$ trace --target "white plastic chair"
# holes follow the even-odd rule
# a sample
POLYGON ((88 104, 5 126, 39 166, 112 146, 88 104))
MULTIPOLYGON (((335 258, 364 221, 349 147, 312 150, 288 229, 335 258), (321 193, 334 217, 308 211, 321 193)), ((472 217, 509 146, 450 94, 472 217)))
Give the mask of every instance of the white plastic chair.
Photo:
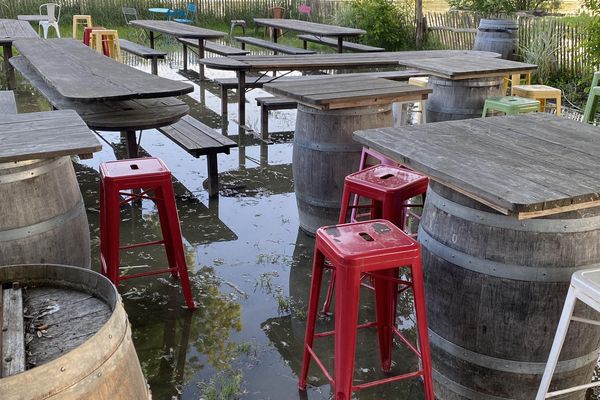
POLYGON ((569 326, 571 320, 596 325, 600 325, 598 321, 581 318, 573 315, 573 311, 577 300, 581 301, 600 313, 600 268, 588 269, 575 272, 572 276, 570 285, 556 333, 545 370, 535 400, 542 400, 593 387, 600 386, 600 381, 577 386, 548 393, 548 391, 569 326))
POLYGON ((39 21, 39 26, 43 29, 44 37, 47 39, 49 26, 55 28, 56 35, 60 38, 59 24, 61 7, 58 3, 46 3, 39 6, 39 11, 40 15, 48 15, 48 20, 39 21), (45 13, 42 12, 43 8, 45 8, 45 13))

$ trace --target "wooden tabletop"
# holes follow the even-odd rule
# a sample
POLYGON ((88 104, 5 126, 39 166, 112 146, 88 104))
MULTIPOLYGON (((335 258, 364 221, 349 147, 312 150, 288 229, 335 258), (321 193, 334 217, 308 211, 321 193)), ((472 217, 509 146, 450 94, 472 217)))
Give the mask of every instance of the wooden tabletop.
POLYGON ((433 75, 448 79, 457 80, 501 75, 519 72, 529 72, 537 69, 536 65, 507 60, 499 58, 468 56, 460 57, 451 57, 435 60, 430 58, 401 60, 400 64, 406 66, 415 68, 433 75))
POLYGON ((18 15, 17 18, 18 20, 23 21, 31 22, 48 21, 49 19, 48 15, 41 15, 37 14, 39 15, 18 15))
POLYGON ((94 103, 74 101, 63 97, 42 79, 23 56, 11 57, 10 62, 50 103, 55 108, 61 110, 75 110, 91 129, 110 131, 141 130, 161 127, 174 123, 189 112, 189 106, 175 97, 166 97, 151 99, 137 99, 117 101, 107 101, 94 103))
POLYGON ((418 171, 425 173, 433 179, 505 214, 515 214, 519 220, 580 209, 600 206, 600 133, 598 127, 544 113, 530 113, 517 116, 505 116, 440 122, 409 127, 376 129, 354 132, 354 139, 418 171))
POLYGON ((102 146, 84 122, 75 111, 67 110, 58 111, 16 114, 12 115, 6 114, 0 118, 0 163, 20 161, 80 154, 89 154, 100 150, 102 146))
POLYGON ((359 36, 366 33, 365 30, 338 26, 311 22, 293 19, 263 18, 254 18, 254 22, 258 25, 267 26, 292 31, 309 33, 319 36, 331 36, 344 37, 359 36))
POLYGON ((38 34, 31 26, 28 22, 24 21, 20 21, 12 19, 0 19, 0 44, 11 44, 14 40, 21 39, 25 39, 38 38, 38 34))
POLYGON ((226 36, 224 32, 207 29, 172 21, 158 20, 134 20, 129 23, 134 26, 156 32, 160 32, 180 38, 210 39, 214 39, 226 36))
POLYGON ((40 39, 38 40, 18 40, 13 43, 22 56, 26 58, 37 73, 64 98, 71 100, 85 102, 110 101, 146 98, 168 97, 193 92, 192 84, 170 80, 146 73, 120 63, 93 50, 78 41, 71 39, 40 39))
POLYGON ((293 99, 307 106, 318 109, 335 109, 379 105, 412 100, 424 100, 432 90, 428 88, 410 85, 403 83, 380 78, 353 76, 338 77, 334 75, 326 79, 321 79, 314 81, 287 81, 265 84, 263 88, 268 92, 293 99))
POLYGON ((437 59, 441 58, 474 56, 483 57, 500 57, 499 53, 469 50, 430 50, 428 51, 411 51, 364 53, 320 54, 296 56, 292 55, 271 55, 219 57, 200 59, 199 62, 211 68, 223 70, 244 71, 287 70, 308 70, 354 68, 365 67, 391 67, 398 66, 401 61, 403 62, 414 59, 437 59))

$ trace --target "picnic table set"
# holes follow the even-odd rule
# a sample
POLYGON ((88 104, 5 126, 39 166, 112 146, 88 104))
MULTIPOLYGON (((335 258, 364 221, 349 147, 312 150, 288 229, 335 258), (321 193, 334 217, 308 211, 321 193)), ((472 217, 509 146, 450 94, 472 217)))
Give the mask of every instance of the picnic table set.
MULTIPOLYGON (((306 391, 310 364, 321 369, 336 399, 351 399, 354 392, 404 379, 415 379, 427 399, 545 399, 550 389, 568 393, 588 387, 598 358, 600 297, 600 228, 599 131, 590 122, 600 95, 593 87, 584 123, 560 117, 560 94, 521 83, 521 76, 530 77, 537 65, 499 58, 498 53, 473 50, 387 51, 351 41, 365 34, 364 30, 285 18, 254 18, 254 25, 270 28, 271 40, 242 36, 236 38, 241 48, 214 42, 228 34, 172 19, 170 8, 149 8, 154 18, 129 20, 130 25, 148 32, 149 46, 120 40, 109 29, 97 33, 108 45, 87 46, 75 39, 42 39, 30 25, 47 19, 30 15, 17 19, 0 19, 0 36, 9 90, 16 87, 15 70, 46 99, 55 111, 18 113, 12 91, 0 91, 0 202, 6 211, 0 214, 0 266, 5 299, 19 298, 22 284, 61 281, 73 299, 87 291, 102 299, 107 317, 96 330, 119 332, 129 362, 112 356, 115 367, 132 381, 118 388, 99 379, 89 388, 89 398, 148 398, 146 388, 117 291, 122 280, 169 273, 180 282, 184 307, 195 310, 170 169, 163 160, 139 152, 142 129, 162 134, 194 157, 207 156, 208 196, 219 196, 218 155, 240 145, 250 130, 246 116, 247 90, 259 88, 275 97, 259 100, 273 109, 297 108, 293 144, 293 182, 301 229, 316 238, 305 334, 297 387, 306 391), (221 86, 221 114, 227 120, 227 89, 236 89, 238 142, 189 115, 190 105, 177 97, 194 93, 193 84, 161 77, 156 62, 165 55, 155 48, 157 34, 174 37, 183 48, 185 72, 188 67, 188 47, 197 51, 199 81, 210 79, 210 70, 231 71, 235 76, 215 81, 221 86), (102 147, 94 131, 119 131, 127 146, 127 158, 99 164, 100 274, 91 271, 90 232, 71 157, 89 158, 102 147), (358 330, 376 328, 380 369, 386 373, 392 370, 395 346, 404 346, 419 360, 413 371, 369 382, 355 380, 358 330), (157 205, 162 240, 120 245, 120 209, 148 199, 157 205), (164 245, 169 264, 166 269, 121 274, 119 252, 149 245, 164 245), (412 291, 417 339, 404 336, 396 325, 397 296, 405 290, 412 291), (426 124, 394 126, 393 103, 425 103, 426 124), (361 286, 375 293, 373 321, 358 323, 361 286), (119 62, 114 49, 154 60, 151 74, 119 62), (334 330, 325 332, 318 330, 325 270, 331 274, 321 311, 333 310, 334 330), (333 335, 333 363, 319 359, 319 339, 333 335), (303 50, 278 42, 279 31, 300 33, 303 50), (308 41, 335 48, 335 53, 319 53, 306 47, 308 41), (340 74, 288 76, 287 71, 313 72, 343 70, 340 74), (245 44, 274 51, 273 55, 251 55, 245 44), (556 115, 543 112, 547 99, 556 99, 556 115), (413 77, 425 78, 425 85, 406 84, 413 77), (419 219, 418 231, 410 231, 409 220, 419 219), (506 96, 507 86, 524 97, 506 96), (21 271, 16 264, 31 264, 21 271), (384 68, 394 71, 361 71, 384 68)), ((20 374, 57 373, 42 366, 25 371, 24 357, 22 315, 19 301, 4 301, 4 315, 12 315, 2 336, 0 391, 16 397, 23 386, 20 374)), ((268 146, 270 133, 265 125, 255 139, 268 146)), ((94 357, 93 348, 83 343, 84 357, 94 357)), ((85 378, 69 377, 76 385, 86 386, 85 378)))

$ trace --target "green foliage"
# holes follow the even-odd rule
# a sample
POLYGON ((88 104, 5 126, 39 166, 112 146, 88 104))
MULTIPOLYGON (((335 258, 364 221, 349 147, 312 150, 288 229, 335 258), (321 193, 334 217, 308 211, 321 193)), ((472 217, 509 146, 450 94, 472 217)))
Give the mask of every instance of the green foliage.
POLYGON ((560 5, 560 0, 448 0, 449 5, 455 9, 464 10, 484 12, 497 12, 508 13, 520 11, 529 11, 540 10, 549 11, 558 9, 560 5))
POLYGON ((361 37, 361 42, 368 45, 382 47, 389 51, 409 49, 414 48, 414 3, 405 1, 397 2, 390 0, 352 0, 349 6, 339 11, 334 22, 344 26, 349 26, 366 30, 366 34, 361 37))
POLYGON ((537 65, 538 67, 534 74, 534 80, 542 84, 547 83, 549 78, 557 69, 557 52, 559 48, 558 36, 550 24, 541 24, 532 36, 531 41, 526 45, 521 46, 521 52, 524 62, 537 65))
POLYGON ((587 38, 585 46, 594 65, 600 65, 600 0, 584 0, 584 6, 588 9, 590 14, 587 20, 586 28, 587 38))

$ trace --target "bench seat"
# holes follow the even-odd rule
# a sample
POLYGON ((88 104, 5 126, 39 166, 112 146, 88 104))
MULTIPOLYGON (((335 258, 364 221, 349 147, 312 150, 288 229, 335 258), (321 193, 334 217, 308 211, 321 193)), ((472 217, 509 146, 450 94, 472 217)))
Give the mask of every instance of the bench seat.
POLYGON ((119 39, 119 43, 121 50, 135 55, 141 57, 145 59, 150 59, 151 61, 152 74, 157 75, 158 73, 158 59, 164 59, 167 53, 162 51, 156 50, 128 40, 124 39, 119 39))
POLYGON ((13 90, 7 90, 5 91, 0 91, 0 114, 17 114, 17 106, 13 90))
MULTIPOLYGON (((221 44, 207 40, 204 43, 204 51, 224 56, 239 56, 248 55, 249 51, 234 47, 221 44)), ((197 49, 198 47, 198 40, 189 38, 178 38, 178 41, 182 44, 183 52, 183 71, 187 71, 187 56, 188 46, 197 49)))
POLYGON ((283 97, 276 96, 274 97, 260 97, 256 98, 257 105, 261 108, 261 120, 260 118, 261 125, 260 132, 261 130, 261 138, 266 141, 267 141, 269 137, 268 122, 268 115, 269 111, 274 110, 293 109, 297 108, 297 102, 291 99, 283 97))
POLYGON ((301 55, 314 54, 317 52, 310 50, 302 49, 277 43, 262 39, 251 37, 242 36, 234 38, 242 44, 242 49, 245 49, 245 45, 247 44, 272 50, 278 53, 281 53, 293 55, 301 55))
POLYGON ((159 128, 158 130, 189 153, 193 156, 197 158, 203 155, 207 155, 208 187, 209 196, 213 197, 218 194, 218 171, 217 154, 222 153, 229 154, 232 147, 236 147, 237 143, 208 126, 188 115, 186 115, 174 124, 159 128))
MULTIPOLYGON (((303 41, 303 46, 306 50, 307 46, 307 42, 312 42, 328 46, 337 48, 338 44, 337 39, 326 37, 321 37, 307 34, 306 34, 296 36, 303 41)), ((342 44, 342 49, 350 50, 356 52, 382 52, 386 50, 383 48, 377 47, 351 42, 344 41, 342 44)))

